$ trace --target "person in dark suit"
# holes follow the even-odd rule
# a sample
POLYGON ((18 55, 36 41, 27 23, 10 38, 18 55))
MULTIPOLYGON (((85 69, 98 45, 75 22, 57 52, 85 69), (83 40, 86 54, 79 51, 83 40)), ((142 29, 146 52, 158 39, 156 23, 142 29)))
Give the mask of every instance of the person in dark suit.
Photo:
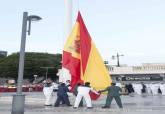
POLYGON ((57 95, 57 99, 54 106, 57 107, 59 107, 61 101, 62 102, 64 103, 68 106, 72 106, 70 103, 70 102, 68 98, 67 92, 69 92, 69 90, 67 86, 66 87, 65 83, 64 83, 60 84, 60 86, 58 88, 57 95))
POLYGON ((141 83, 142 85, 141 93, 146 93, 146 85, 143 83, 141 83))
POLYGON ((126 85, 126 87, 128 91, 129 94, 134 93, 134 91, 133 87, 131 83, 130 83, 126 85))
POLYGON ((99 91, 100 93, 103 92, 108 91, 107 97, 106 100, 106 104, 101 108, 110 108, 111 103, 114 97, 114 100, 115 98, 117 105, 118 103, 119 108, 123 108, 120 96, 120 92, 122 91, 120 87, 116 86, 116 84, 114 83, 112 83, 111 86, 108 87, 104 90, 99 91))

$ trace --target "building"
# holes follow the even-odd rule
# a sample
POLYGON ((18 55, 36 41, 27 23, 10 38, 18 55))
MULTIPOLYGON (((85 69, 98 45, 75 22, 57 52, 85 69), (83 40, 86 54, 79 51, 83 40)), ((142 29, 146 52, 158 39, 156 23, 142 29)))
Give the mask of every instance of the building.
POLYGON ((7 55, 7 51, 0 51, 0 56, 2 56, 6 57, 7 55))
POLYGON ((165 63, 155 64, 150 63, 146 63, 139 66, 123 66, 119 67, 107 65, 108 70, 113 80, 117 81, 118 83, 118 81, 133 82, 160 82, 165 81, 165 63))

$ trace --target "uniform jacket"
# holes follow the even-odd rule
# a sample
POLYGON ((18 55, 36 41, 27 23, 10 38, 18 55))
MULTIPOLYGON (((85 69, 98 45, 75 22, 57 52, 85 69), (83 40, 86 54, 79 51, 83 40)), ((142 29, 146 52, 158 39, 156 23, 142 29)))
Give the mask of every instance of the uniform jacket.
POLYGON ((90 90, 91 91, 95 93, 95 94, 99 94, 100 93, 96 93, 98 92, 93 89, 93 88, 85 86, 80 86, 77 88, 78 94, 83 95, 89 95, 90 90))
POLYGON ((104 90, 99 91, 102 92, 108 91, 108 95, 111 96, 120 96, 120 92, 122 91, 120 87, 116 86, 110 86, 108 87, 104 90))

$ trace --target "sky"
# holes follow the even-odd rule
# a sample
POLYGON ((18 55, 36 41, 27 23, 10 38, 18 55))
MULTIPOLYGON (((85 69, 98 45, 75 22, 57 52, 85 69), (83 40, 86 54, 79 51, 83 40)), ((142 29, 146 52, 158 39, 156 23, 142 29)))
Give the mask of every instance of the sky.
MULTIPOLYGON (((87 28, 103 59, 107 61, 112 65, 116 65, 117 61, 116 59, 112 60, 112 56, 118 53, 125 55, 120 57, 120 64, 126 64, 130 66, 139 65, 143 63, 165 63, 165 21, 165 0, 72 0, 73 4, 72 14, 72 24, 74 26, 78 11, 79 9, 83 18, 87 28)), ((53 54, 58 53, 62 53, 63 46, 66 40, 64 22, 65 24, 65 9, 64 0, 1 0, 0 7, 0 12, 1 16, 0 21, 0 50, 7 51, 9 55, 15 52, 19 52, 21 39, 22 21, 23 12, 27 11, 29 15, 38 15, 43 18, 40 22, 36 22, 32 23, 31 31, 31 35, 26 37, 26 52, 38 52, 51 53, 53 54)))

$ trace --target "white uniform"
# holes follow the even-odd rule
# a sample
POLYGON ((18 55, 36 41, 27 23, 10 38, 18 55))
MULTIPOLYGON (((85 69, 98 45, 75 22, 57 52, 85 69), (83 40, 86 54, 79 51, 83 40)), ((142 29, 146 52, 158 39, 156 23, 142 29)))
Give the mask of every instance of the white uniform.
POLYGON ((153 95, 157 95, 158 94, 158 90, 159 86, 158 84, 153 84, 152 83, 151 88, 153 95))
POLYGON ((162 95, 165 95, 165 84, 160 84, 160 89, 162 93, 162 95))
POLYGON ((51 87, 45 87, 43 88, 43 92, 45 96, 45 105, 52 105, 52 96, 53 90, 53 86, 49 86, 51 87))
POLYGON ((151 84, 146 84, 146 89, 148 94, 151 95, 152 93, 151 86, 150 88, 151 84))
POLYGON ((142 85, 143 84, 133 84, 133 87, 135 91, 138 95, 141 95, 142 85))
POLYGON ((89 87, 83 86, 79 86, 78 89, 78 94, 77 94, 75 102, 74 107, 78 107, 81 100, 83 97, 85 99, 87 106, 88 107, 92 107, 91 99, 89 93, 91 91, 97 94, 99 94, 91 88, 89 87))
POLYGON ((60 69, 59 68, 57 75, 58 77, 59 75, 59 82, 67 83, 66 82, 67 80, 71 80, 71 75, 68 69, 64 68, 60 69))

